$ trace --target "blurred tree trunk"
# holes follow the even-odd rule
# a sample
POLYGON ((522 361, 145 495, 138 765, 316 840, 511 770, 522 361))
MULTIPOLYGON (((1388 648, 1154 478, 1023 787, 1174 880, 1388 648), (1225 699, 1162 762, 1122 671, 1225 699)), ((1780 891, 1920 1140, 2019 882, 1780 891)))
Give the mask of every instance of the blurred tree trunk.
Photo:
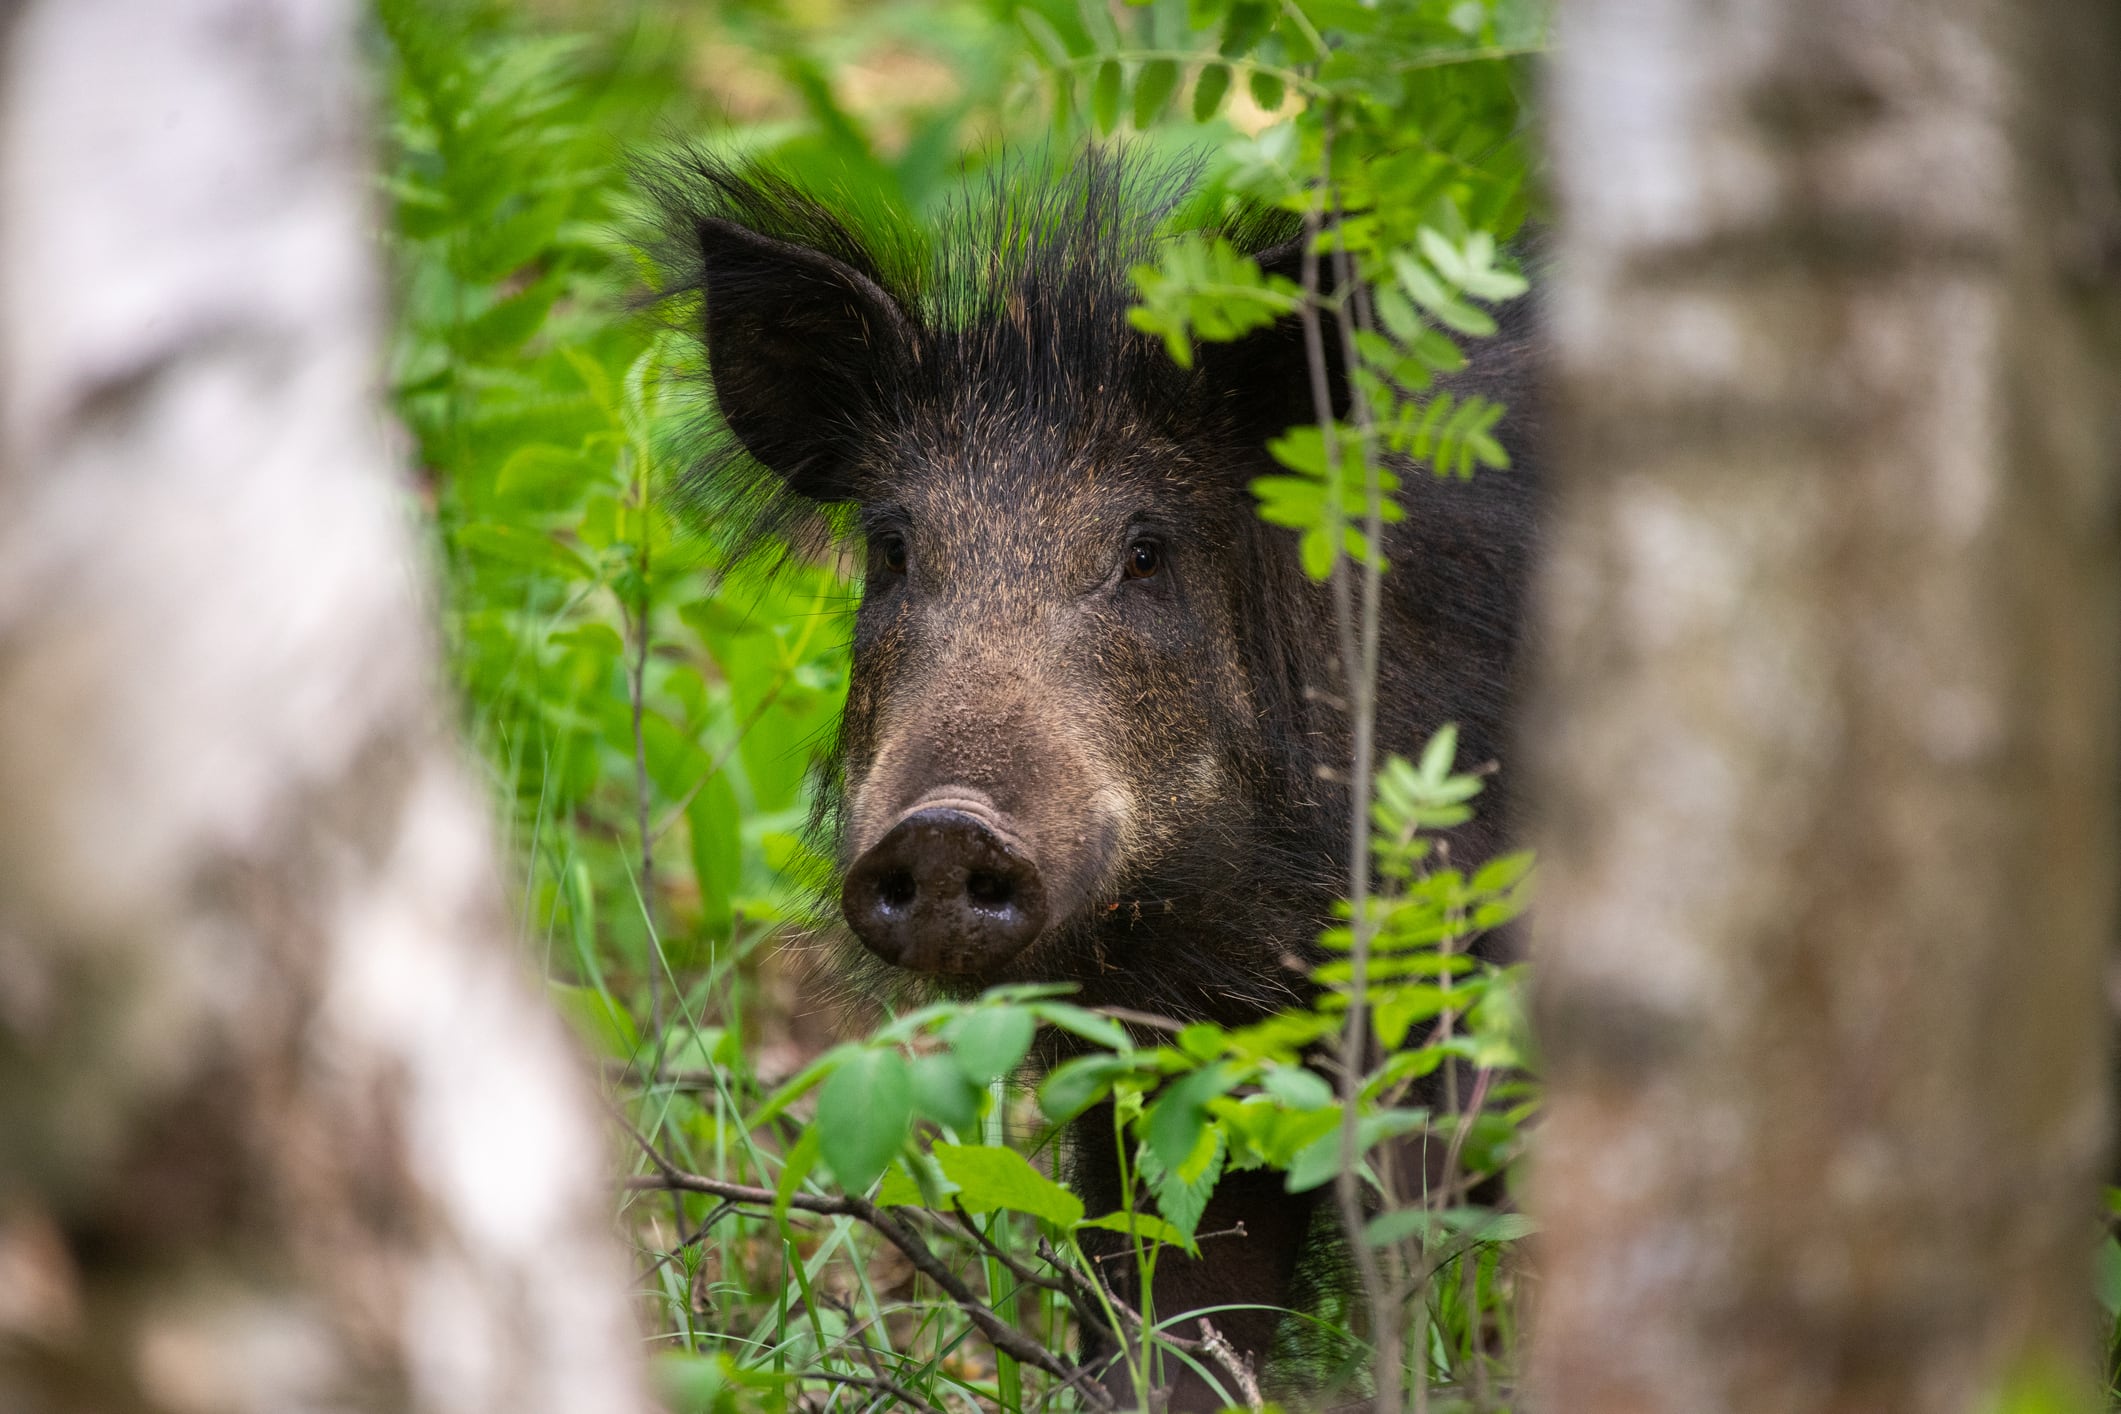
POLYGON ((2116 382, 2098 354, 2099 302, 2112 300, 2116 227, 2113 1, 1581 0, 1564 7, 1548 112, 1562 208, 1553 307, 1561 426, 1544 614, 1544 677, 1529 734, 1542 771, 1538 1002, 1552 1085, 1535 1196, 1545 1226, 1532 1381, 1541 1408, 1572 1413, 1973 1409, 2022 1371, 2090 1373, 2095 1182, 2107 1141, 2102 967, 2113 925, 2116 692, 2116 382))
POLYGON ((439 698, 408 494, 393 478, 377 396, 380 331, 354 0, 37 0, 0 9, 11 20, 0 87, 0 1408, 15 1414, 132 1411, 486 1411, 631 1414, 645 1408, 625 1264, 609 1231, 604 1148, 592 1090, 516 954, 483 803, 470 786, 439 698))

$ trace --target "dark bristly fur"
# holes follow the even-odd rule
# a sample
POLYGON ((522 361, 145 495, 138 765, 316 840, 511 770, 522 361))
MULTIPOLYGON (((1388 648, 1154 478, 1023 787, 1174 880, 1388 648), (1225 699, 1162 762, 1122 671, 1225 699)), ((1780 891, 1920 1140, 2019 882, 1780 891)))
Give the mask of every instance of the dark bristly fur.
MULTIPOLYGON (((1048 871, 1081 879, 1028 948, 980 972, 920 979, 848 945, 846 967, 870 995, 904 998, 1013 980, 1073 981, 1085 1002, 1240 1024, 1304 997, 1304 969, 1347 877, 1347 731, 1329 596, 1300 572, 1293 537, 1256 519, 1248 481, 1275 470, 1264 441, 1313 415, 1300 335, 1290 321, 1231 344, 1203 345, 1190 371, 1127 323, 1129 270, 1169 239, 1191 176, 1092 151, 1056 177, 1017 168, 959 206, 933 234, 857 235, 822 203, 763 170, 688 155, 645 175, 661 217, 665 286, 705 334, 721 422, 688 483, 688 499, 741 549, 844 505, 870 549, 851 686, 822 819, 843 865, 936 787, 974 787, 1040 846, 1048 871), (1136 583, 1115 566, 1143 535, 1156 539, 1165 567, 1136 583), (878 546, 904 545, 910 568, 889 572, 878 546)), ((1412 753, 1443 722, 1458 722, 1467 759, 1494 759, 1506 732, 1520 583, 1531 531, 1523 317, 1505 310, 1506 333, 1478 348, 1455 384, 1512 403, 1504 439, 1520 469, 1450 484, 1409 472, 1386 584, 1379 737, 1382 750, 1412 753)), ((1311 1235, 1314 1199, 1280 1193, 1277 1175, 1228 1175, 1202 1227, 1246 1226, 1248 1237, 1211 1242, 1199 1263, 1165 1260, 1156 1287, 1163 1314, 1230 1301, 1285 1302, 1311 1235)), ((1118 1206, 1107 1116, 1085 1118, 1072 1174, 1094 1212, 1118 1206)), ((1298 249, 1286 218, 1249 216, 1212 229, 1292 276, 1298 249)), ((1469 863, 1491 852, 1507 824, 1503 791, 1451 845, 1469 863)), ((1263 1357, 1274 1340, 1272 1316, 1238 1311, 1217 1319, 1235 1344, 1263 1357)), ((1178 1408, 1207 1399, 1182 1380, 1178 1408)))

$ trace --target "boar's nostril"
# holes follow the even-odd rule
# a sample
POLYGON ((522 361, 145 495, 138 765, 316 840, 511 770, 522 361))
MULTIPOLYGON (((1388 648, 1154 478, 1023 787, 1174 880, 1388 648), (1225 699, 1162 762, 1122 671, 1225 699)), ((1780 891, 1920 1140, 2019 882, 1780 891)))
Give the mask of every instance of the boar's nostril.
POLYGON ((1013 900, 1016 884, 1006 875, 987 870, 973 870, 967 877, 965 889, 971 902, 991 908, 1005 906, 1013 900))
POLYGON ((918 809, 903 817, 850 867, 842 890, 842 911, 864 945, 891 963, 925 972, 980 973, 1000 966, 1029 944, 1044 927, 1047 915, 1044 884, 1032 853, 1003 820, 952 805, 918 809))
POLYGON ((899 868, 891 870, 882 876, 878 882, 877 891, 880 902, 890 908, 903 908, 915 902, 918 892, 915 878, 910 869, 899 868))

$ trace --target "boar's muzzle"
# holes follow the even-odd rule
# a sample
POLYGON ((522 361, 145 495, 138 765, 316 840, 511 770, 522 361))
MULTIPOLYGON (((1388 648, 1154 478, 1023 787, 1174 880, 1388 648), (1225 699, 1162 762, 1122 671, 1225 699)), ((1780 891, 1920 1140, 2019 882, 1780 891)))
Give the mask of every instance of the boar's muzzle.
POLYGON ((1047 923, 1047 893, 1034 852, 1007 820, 979 802, 955 799, 923 802, 907 812, 849 868, 842 891, 842 912, 862 943, 888 963, 926 973, 977 974, 1005 964, 1034 940, 1047 923))

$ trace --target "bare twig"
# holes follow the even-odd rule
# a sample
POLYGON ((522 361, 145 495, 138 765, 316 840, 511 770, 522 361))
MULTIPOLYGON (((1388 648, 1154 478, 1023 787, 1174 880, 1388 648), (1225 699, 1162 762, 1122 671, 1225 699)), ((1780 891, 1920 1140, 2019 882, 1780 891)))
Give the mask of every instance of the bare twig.
POLYGON ((1092 1009, 1096 1014, 1121 1022, 1174 1034, 1184 1029, 1183 1024, 1173 1018, 1123 1007, 1111 1006, 1102 1006, 1092 1009))
POLYGON ((1492 1069, 1482 1068, 1476 1072, 1472 1092, 1463 1111, 1458 1116, 1446 1154, 1441 1174, 1441 1188, 1447 1192, 1457 1185, 1457 1171, 1466 1135, 1484 1106, 1493 1073, 1492 1069))
MULTIPOLYGON (((996 1348, 1055 1377, 1068 1380, 1076 1368, 995 1315, 919 1236, 893 1214, 859 1197, 789 1194, 789 1206, 808 1212, 854 1218, 877 1231, 950 1298, 996 1348)), ((676 1169, 650 1151, 661 1172, 628 1179, 624 1186, 635 1191, 664 1190, 701 1193, 770 1211, 777 1197, 768 1189, 733 1183, 676 1169)), ((1101 1408, 1110 1406, 1094 1388, 1091 1392, 1101 1408)))
POLYGON ((1248 1359, 1241 1358, 1225 1337, 1206 1318, 1197 1321, 1201 1332, 1200 1344, 1203 1350, 1230 1375, 1249 1410, 1263 1410, 1262 1395, 1248 1359))
POLYGON ((961 1205, 953 1200, 952 1207, 958 1225, 950 1230, 958 1235, 969 1236, 981 1249, 986 1256, 1001 1263, 1019 1282, 1051 1291, 1074 1303, 1079 1289, 1066 1282, 1037 1272, 1008 1253, 981 1231, 961 1205))

